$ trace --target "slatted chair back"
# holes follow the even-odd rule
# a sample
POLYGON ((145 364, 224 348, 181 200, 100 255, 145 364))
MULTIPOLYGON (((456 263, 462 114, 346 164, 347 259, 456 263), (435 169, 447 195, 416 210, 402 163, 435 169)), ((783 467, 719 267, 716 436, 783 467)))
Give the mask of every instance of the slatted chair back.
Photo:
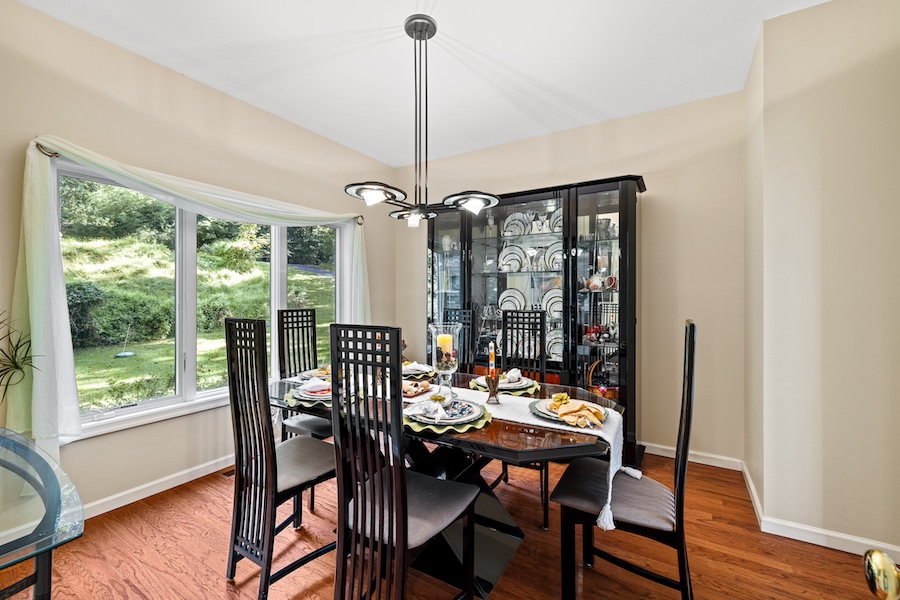
POLYGON ((546 380, 546 312, 541 310, 504 310, 502 316, 502 332, 501 369, 506 371, 512 368, 519 368, 525 376, 542 382, 546 380))
POLYGON ((239 553, 259 564, 272 560, 269 539, 274 528, 277 473, 274 434, 269 409, 265 320, 226 319, 225 326, 228 379, 234 436, 235 462, 234 518, 232 525, 232 535, 239 553))
POLYGON ((279 309, 278 314, 278 338, 279 372, 282 379, 295 376, 301 373, 318 367, 316 327, 316 309, 279 309))
POLYGON ((685 326, 683 378, 683 384, 681 410, 676 448, 674 476, 674 486, 676 517, 676 529, 683 532, 684 508, 684 499, 692 423, 696 326, 693 321, 687 320, 685 326))
POLYGON ((405 460, 403 444, 401 332, 400 328, 333 324, 331 328, 332 376, 332 407, 339 501, 337 561, 335 583, 335 599, 390 598, 401 600, 406 595, 407 499, 405 460))
POLYGON ((460 351, 458 355, 459 372, 472 373, 475 361, 475 343, 477 336, 474 328, 476 323, 475 316, 477 313, 477 308, 469 309, 449 308, 444 310, 444 321, 449 323, 456 322, 463 324, 459 334, 459 345, 460 351))

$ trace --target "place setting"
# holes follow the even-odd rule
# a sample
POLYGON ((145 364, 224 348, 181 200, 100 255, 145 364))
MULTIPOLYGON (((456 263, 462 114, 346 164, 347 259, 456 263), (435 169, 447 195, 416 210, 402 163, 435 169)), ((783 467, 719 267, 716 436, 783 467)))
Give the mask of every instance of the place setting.
POLYGON ((300 404, 306 406, 311 406, 314 404, 321 404, 330 405, 332 395, 330 375, 327 380, 317 377, 312 377, 299 386, 289 390, 285 393, 284 400, 290 407, 300 404))
MULTIPOLYGON (((540 383, 523 375, 520 370, 515 368, 500 374, 499 379, 498 391, 510 395, 530 395, 535 393, 540 390, 540 383)), ((480 376, 470 381, 469 387, 475 390, 483 392, 490 392, 486 376, 480 376)))
POLYGON ((404 362, 402 366, 402 377, 406 380, 421 380, 433 378, 436 374, 435 370, 431 365, 419 363, 415 361, 404 362))
POLYGON ((529 405, 530 412, 539 418, 560 423, 564 423, 570 426, 585 429, 601 428, 608 415, 608 410, 592 402, 570 399, 567 393, 557 393, 550 398, 532 401, 529 405))
POLYGON ((451 430, 461 433, 467 431, 484 427, 491 422, 492 417, 485 407, 477 403, 459 399, 449 399, 437 394, 408 405, 403 411, 405 425, 414 431, 419 432, 427 430, 437 433, 444 433, 451 430))

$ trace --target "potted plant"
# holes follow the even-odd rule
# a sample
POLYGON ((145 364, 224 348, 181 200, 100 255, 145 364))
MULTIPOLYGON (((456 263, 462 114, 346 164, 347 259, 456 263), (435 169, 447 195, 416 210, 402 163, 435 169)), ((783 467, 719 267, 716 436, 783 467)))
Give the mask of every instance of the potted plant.
POLYGON ((13 327, 11 317, 4 312, 0 312, 0 405, 4 402, 10 387, 19 383, 25 376, 28 369, 35 368, 33 362, 32 345, 30 336, 13 327))

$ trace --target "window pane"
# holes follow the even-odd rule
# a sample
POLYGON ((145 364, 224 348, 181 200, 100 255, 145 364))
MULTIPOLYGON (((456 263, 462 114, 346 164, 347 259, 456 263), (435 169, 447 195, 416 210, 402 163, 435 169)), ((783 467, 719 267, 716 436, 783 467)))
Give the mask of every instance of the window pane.
POLYGON ((60 231, 79 398, 82 411, 127 405, 151 398, 170 396, 175 393, 175 254, 174 250, 175 208, 131 189, 60 175, 60 231))
POLYGON ((319 363, 330 360, 330 332, 329 327, 335 320, 336 305, 335 286, 336 242, 335 228, 317 226, 315 227, 291 227, 287 229, 288 262, 287 279, 287 308, 309 308, 316 309, 317 332, 317 351, 319 363))
POLYGON ((197 216, 197 391, 227 386, 227 374, 224 329, 224 320, 229 317, 266 319, 270 317, 270 227, 197 216))

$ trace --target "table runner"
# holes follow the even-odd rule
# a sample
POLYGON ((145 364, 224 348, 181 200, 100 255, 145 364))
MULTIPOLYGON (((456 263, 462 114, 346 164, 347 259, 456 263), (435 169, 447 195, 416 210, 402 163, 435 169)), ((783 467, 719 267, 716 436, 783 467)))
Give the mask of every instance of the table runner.
MULTIPOLYGON (((601 428, 582 428, 538 417, 530 411, 529 404, 534 398, 500 393, 498 397, 500 403, 489 405, 494 418, 530 425, 535 425, 555 429, 593 435, 601 438, 610 445, 608 480, 608 494, 606 502, 597 519, 597 525, 603 530, 614 530, 615 526, 611 509, 612 485, 615 474, 621 470, 630 476, 637 478, 641 477, 640 471, 622 465, 623 440, 622 415, 613 409, 606 409, 606 419, 601 428)), ((458 399, 485 405, 488 396, 487 392, 455 387, 452 390, 458 394, 458 399)))

